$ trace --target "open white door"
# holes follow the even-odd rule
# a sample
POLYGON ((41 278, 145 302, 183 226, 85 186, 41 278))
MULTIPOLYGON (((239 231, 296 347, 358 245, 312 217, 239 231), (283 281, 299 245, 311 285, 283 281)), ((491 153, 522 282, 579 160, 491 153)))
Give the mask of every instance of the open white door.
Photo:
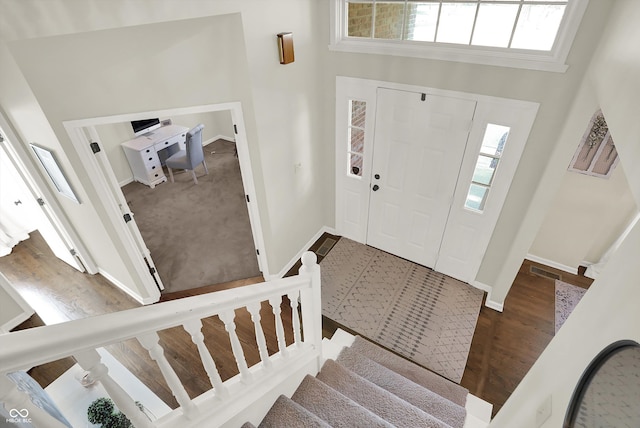
POLYGON ((49 193, 45 183, 41 183, 36 173, 30 169, 24 150, 18 145, 17 140, 4 116, 0 113, 0 142, 3 159, 3 166, 11 176, 11 186, 13 191, 20 202, 16 207, 21 210, 28 216, 33 217, 38 229, 56 257, 78 270, 82 272, 97 273, 97 267, 79 239, 69 227, 68 222, 57 205, 54 196, 49 193))
POLYGON ((122 192, 117 184, 117 180, 105 152, 101 150, 102 145, 99 136, 94 127, 89 127, 82 130, 78 129, 77 131, 86 136, 86 142, 93 152, 100 171, 111 185, 104 188, 110 192, 110 198, 117 204, 122 220, 126 225, 130 234, 130 238, 141 255, 152 279, 157 287, 160 291, 164 290, 164 286, 155 266, 149 250, 146 245, 130 209, 122 192))

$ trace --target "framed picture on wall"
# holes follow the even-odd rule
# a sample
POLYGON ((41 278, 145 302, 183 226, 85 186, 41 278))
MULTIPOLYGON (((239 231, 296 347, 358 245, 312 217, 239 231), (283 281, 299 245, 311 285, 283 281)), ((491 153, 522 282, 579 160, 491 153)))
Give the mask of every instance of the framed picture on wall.
POLYGON ((45 170, 53 183, 58 192, 71 199, 79 204, 80 202, 71 187, 54 155, 50 150, 31 143, 30 145, 45 170))

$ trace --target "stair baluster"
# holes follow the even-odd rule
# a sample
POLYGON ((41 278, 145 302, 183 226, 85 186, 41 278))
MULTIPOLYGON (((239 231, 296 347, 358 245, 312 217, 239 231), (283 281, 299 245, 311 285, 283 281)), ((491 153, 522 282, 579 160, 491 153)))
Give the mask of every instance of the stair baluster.
POLYGON ((224 385, 214 360, 204 342, 204 336, 201 331, 202 327, 202 321, 199 319, 192 319, 183 324, 184 329, 191 335, 192 341, 197 347, 205 370, 214 389, 217 397, 224 398, 228 397, 229 393, 227 389, 224 385))
POLYGON ((154 426, 144 413, 140 411, 133 398, 117 383, 112 379, 108 372, 108 367, 101 361, 102 357, 95 349, 92 349, 77 353, 74 356, 78 363, 85 371, 89 371, 92 378, 100 382, 112 399, 118 409, 123 412, 132 423, 137 427, 146 428, 150 428, 154 426))
POLYGON ((236 326, 234 322, 235 316, 234 310, 226 310, 228 311, 223 311, 218 315, 225 325, 225 328, 229 336, 233 354, 243 382, 249 384, 252 380, 252 376, 248 368, 242 347, 236 332, 236 326))
POLYGON ((265 337, 261 324, 261 317, 260 312, 261 306, 261 302, 255 302, 247 305, 247 309, 251 315, 252 320, 255 328, 255 334, 259 352, 263 365, 266 369, 271 368, 272 365, 270 360, 265 337))
POLYGON ((194 419, 197 413, 197 408, 191 400, 180 380, 165 356, 163 348, 159 344, 159 336, 157 332, 154 332, 139 336, 136 338, 148 352, 151 357, 157 364, 175 398, 180 405, 185 415, 189 419, 194 419))
POLYGON ((305 252, 302 257, 302 266, 299 271, 299 275, 308 277, 313 287, 301 289, 300 293, 301 297, 302 311, 302 320, 304 331, 304 340, 305 344, 309 344, 319 351, 322 345, 322 332, 321 291, 320 283, 321 285, 320 267, 317 263, 317 257, 315 253, 311 252, 305 252))
POLYGON ((296 347, 300 347, 302 343, 301 340, 300 321, 298 309, 299 303, 299 299, 300 291, 296 289, 295 291, 287 294, 288 299, 290 300, 290 304, 292 313, 292 324, 294 336, 294 340, 296 347))
POLYGON ((271 305, 275 319, 277 340, 280 353, 284 357, 288 357, 288 350, 287 350, 285 337, 283 324, 281 316, 281 309, 282 297, 278 296, 269 299, 269 304, 271 305))

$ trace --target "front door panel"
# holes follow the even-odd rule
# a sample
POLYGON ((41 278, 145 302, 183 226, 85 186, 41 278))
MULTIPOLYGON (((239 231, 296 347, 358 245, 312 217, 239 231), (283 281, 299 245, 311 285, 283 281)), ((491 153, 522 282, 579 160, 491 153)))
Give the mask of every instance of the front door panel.
POLYGON ((369 217, 367 236, 368 244, 412 261, 431 267, 435 266, 446 223, 475 108, 474 101, 379 88, 378 92, 369 217))

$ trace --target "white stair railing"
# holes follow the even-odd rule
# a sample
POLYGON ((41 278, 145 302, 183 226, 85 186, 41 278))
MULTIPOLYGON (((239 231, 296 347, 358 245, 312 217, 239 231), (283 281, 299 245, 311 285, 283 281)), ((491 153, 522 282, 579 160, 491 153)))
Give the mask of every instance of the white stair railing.
POLYGON ((241 425, 241 421, 259 421, 280 394, 291 393, 306 374, 315 375, 320 368, 322 335, 320 295, 320 274, 315 254, 308 252, 303 255, 303 266, 297 276, 158 304, 100 316, 0 335, 0 402, 8 409, 28 409, 34 427, 62 427, 59 422, 32 404, 27 395, 18 390, 6 374, 70 356, 74 356, 82 368, 90 372, 92 377, 99 380, 118 408, 138 427, 181 427, 241 425), (178 408, 154 421, 149 421, 126 391, 126 386, 117 384, 109 374, 109 370, 101 361, 97 348, 134 339, 138 340, 157 364, 168 386, 179 404, 178 408), (192 399, 176 374, 160 343, 158 332, 181 325, 192 339, 198 350, 203 367, 211 383, 211 389, 192 399), (216 366, 215 359, 205 344, 202 319, 217 316, 224 323, 240 374, 223 382, 216 366), (235 313, 236 309, 246 309, 250 314, 255 330, 257 348, 262 361, 249 368, 235 329, 235 313), (273 310, 279 351, 269 356, 259 313, 261 302, 268 302, 273 310), (287 347, 281 311, 282 297, 289 297, 294 341, 287 347))

